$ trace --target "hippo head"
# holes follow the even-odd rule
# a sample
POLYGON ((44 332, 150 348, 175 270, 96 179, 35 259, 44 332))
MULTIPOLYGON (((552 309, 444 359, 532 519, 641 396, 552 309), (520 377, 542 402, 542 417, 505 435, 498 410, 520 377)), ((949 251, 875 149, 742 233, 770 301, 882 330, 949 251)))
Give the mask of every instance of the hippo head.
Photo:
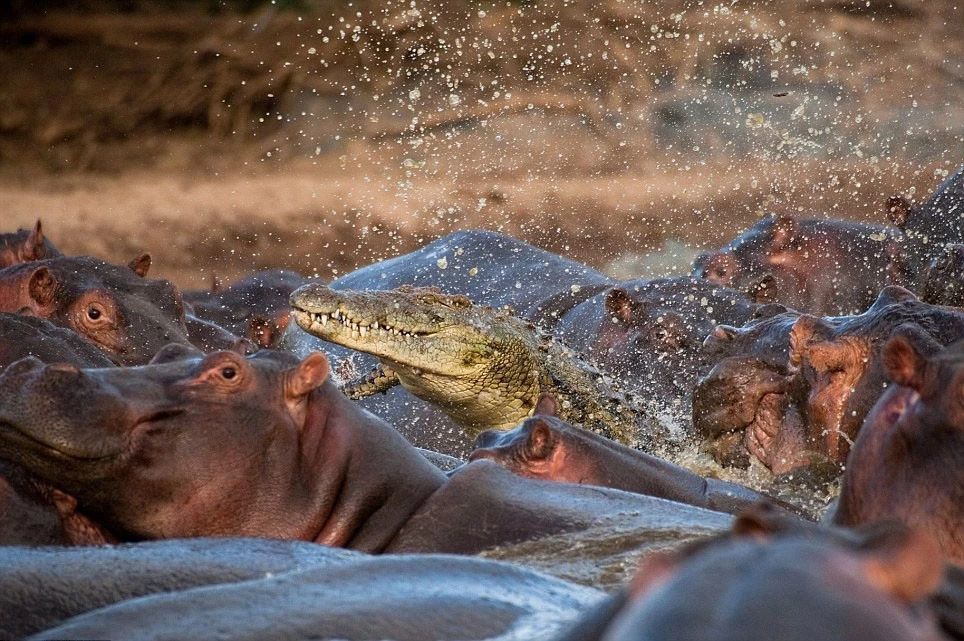
POLYGON ((105 351, 121 365, 145 364, 163 346, 173 342, 188 344, 181 293, 169 281, 145 279, 150 262, 149 256, 145 255, 135 259, 128 267, 117 266, 89 257, 62 257, 21 264, 6 269, 0 276, 0 311, 29 313, 73 330, 105 351))
POLYGON ((304 464, 302 451, 311 448, 314 437, 302 434, 310 413, 319 407, 308 399, 328 379, 328 361, 316 353, 300 362, 290 355, 267 351, 248 358, 232 351, 218 352, 206 356, 177 344, 161 350, 152 364, 131 368, 81 369, 65 364, 45 365, 34 357, 19 360, 0 375, 0 458, 15 461, 36 476, 76 498, 83 511, 125 539, 229 534, 274 536, 308 529, 310 492, 298 478, 304 464))
MULTIPOLYGON (((806 399, 803 405, 810 447, 837 463, 843 464, 867 414, 880 396, 888 381, 881 356, 881 348, 892 333, 900 334, 930 353, 940 349, 940 344, 931 334, 940 335, 941 315, 952 321, 954 314, 921 303, 910 291, 898 286, 889 286, 882 290, 874 304, 862 315, 850 318, 841 317, 833 327, 828 320, 805 315, 797 320, 790 333, 791 361, 799 367, 800 375, 805 381, 806 399)), ((951 326, 948 335, 956 337, 963 326, 959 320, 956 327, 951 326)))
MULTIPOLYGON (((706 358, 715 364, 696 386, 693 399, 693 425, 707 441, 707 449, 720 464, 746 467, 752 456, 776 473, 784 473, 813 461, 814 453, 808 449, 801 400, 805 397, 799 370, 791 360, 790 336, 801 315, 797 312, 785 311, 757 319, 740 328, 722 325, 715 327, 704 342, 703 350, 706 358)), ((769 311, 780 312, 782 307, 769 311)))
POLYGON ((919 615, 917 602, 937 591, 944 566, 939 551, 930 536, 890 524, 862 534, 856 542, 846 542, 825 534, 786 534, 772 538, 751 528, 742 536, 738 531, 745 526, 739 518, 734 525, 737 535, 676 553, 656 552, 644 558, 629 591, 629 602, 598 637, 613 641, 769 641, 776 638, 782 641, 936 641, 942 638, 931 617, 919 615))
POLYGON ((585 482, 584 470, 566 460, 565 448, 560 446, 570 426, 557 417, 548 415, 536 415, 526 419, 516 427, 508 431, 490 430, 483 432, 476 438, 474 450, 468 460, 492 459, 515 474, 525 477, 576 483, 585 482))
POLYGON ((720 285, 728 286, 736 282, 740 276, 740 266, 733 254, 723 250, 715 252, 701 254, 694 263, 692 273, 693 278, 701 278, 720 285))
POLYGON ((687 396, 699 367, 702 341, 715 324, 721 321, 742 321, 750 317, 758 303, 766 294, 763 287, 741 292, 698 280, 682 277, 627 281, 595 296, 579 308, 588 311, 585 318, 571 315, 560 335, 566 342, 585 352, 608 373, 621 380, 630 381, 653 396, 672 398, 687 396), (588 343, 579 335, 591 335, 588 343))
POLYGON ((38 220, 32 230, 19 230, 14 233, 0 234, 0 268, 31 261, 60 256, 60 252, 44 237, 40 220, 38 220))
POLYGON ((885 376, 895 383, 879 400, 868 414, 850 455, 842 481, 839 507, 834 522, 848 526, 894 518, 927 528, 937 539, 947 557, 958 563, 964 563, 964 435, 964 340, 943 349, 915 333, 898 330, 881 351, 885 376))
POLYGON ((693 264, 693 277, 706 279, 718 284, 740 288, 778 269, 786 261, 798 231, 798 221, 792 216, 774 214, 762 219, 723 248, 718 251, 701 255, 693 264))

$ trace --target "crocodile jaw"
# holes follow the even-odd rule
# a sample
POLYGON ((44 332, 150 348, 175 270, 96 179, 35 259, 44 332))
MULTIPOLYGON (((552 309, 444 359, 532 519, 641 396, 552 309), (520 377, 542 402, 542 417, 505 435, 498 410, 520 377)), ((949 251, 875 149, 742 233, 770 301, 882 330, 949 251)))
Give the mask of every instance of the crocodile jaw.
POLYGON ((538 372, 524 359, 508 364, 504 354, 496 354, 493 360, 482 354, 489 349, 484 344, 467 341, 456 329, 442 329, 428 335, 382 327, 362 327, 348 320, 346 316, 311 312, 295 308, 294 317, 302 329, 327 341, 374 355, 396 372, 403 387, 416 396, 437 405, 473 435, 486 429, 510 429, 532 413, 540 393, 538 372))

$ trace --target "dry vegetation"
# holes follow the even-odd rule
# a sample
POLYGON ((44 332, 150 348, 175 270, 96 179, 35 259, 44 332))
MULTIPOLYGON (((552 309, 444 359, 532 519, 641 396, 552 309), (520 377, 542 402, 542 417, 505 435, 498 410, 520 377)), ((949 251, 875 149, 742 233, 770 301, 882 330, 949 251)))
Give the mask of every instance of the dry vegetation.
POLYGON ((327 276, 415 246, 455 228, 494 227, 602 266, 628 253, 659 249, 667 239, 695 246, 716 245, 767 210, 878 219, 886 194, 927 190, 964 160, 964 8, 958 0, 712 2, 670 0, 659 2, 363 2, 304 2, 300 8, 211 14, 189 5, 150 5, 120 14, 97 2, 83 12, 20 13, 0 24, 0 196, 4 228, 27 225, 40 215, 63 249, 122 258, 146 248, 154 254, 159 271, 189 286, 256 268, 282 265, 327 276))

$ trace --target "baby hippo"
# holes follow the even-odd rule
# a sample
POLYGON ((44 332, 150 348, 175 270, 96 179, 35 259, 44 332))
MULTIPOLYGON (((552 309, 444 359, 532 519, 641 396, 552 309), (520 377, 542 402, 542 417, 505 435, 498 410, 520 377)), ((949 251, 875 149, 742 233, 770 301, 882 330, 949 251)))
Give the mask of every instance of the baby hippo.
MULTIPOLYGON (((514 429, 507 431, 489 430, 480 434, 469 460, 490 459, 499 463, 514 473, 524 477, 561 482, 602 486, 662 498, 722 512, 735 513, 762 500, 773 502, 791 510, 790 506, 737 484, 701 477, 675 464, 623 445, 597 434, 573 426, 552 415, 537 415, 527 419, 514 429)), ((544 398, 539 404, 544 410, 546 402, 544 398)))

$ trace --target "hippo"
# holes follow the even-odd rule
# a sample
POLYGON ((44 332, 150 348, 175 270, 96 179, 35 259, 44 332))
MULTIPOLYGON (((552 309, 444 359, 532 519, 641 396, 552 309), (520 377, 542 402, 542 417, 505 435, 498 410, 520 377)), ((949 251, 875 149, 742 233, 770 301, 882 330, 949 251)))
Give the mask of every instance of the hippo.
POLYGON ((132 262, 132 266, 117 266, 89 257, 57 257, 15 265, 0 270, 0 312, 27 312, 73 330, 108 353, 118 363, 125 365, 144 364, 163 346, 170 343, 189 344, 180 292, 169 282, 162 280, 150 280, 142 276, 150 264, 141 257, 132 262))
POLYGON ((789 312, 749 324, 745 331, 721 326, 707 338, 707 348, 720 359, 700 381, 694 394, 693 420, 697 430, 710 441, 708 448, 720 463, 746 466, 751 456, 779 474, 810 465, 830 464, 829 470, 844 463, 864 419, 887 385, 881 358, 881 348, 894 332, 912 333, 940 345, 948 345, 964 337, 964 312, 952 308, 925 304, 903 287, 887 286, 868 310, 858 316, 822 318, 789 312))
POLYGON ((17 548, 0 546, 0 639, 18 639, 54 626, 74 616, 133 598, 154 594, 180 591, 207 585, 236 583, 309 568, 334 568, 365 556, 359 553, 298 541, 244 538, 199 538, 147 542, 106 546, 17 548))
POLYGON ((880 289, 887 284, 891 257, 889 250, 893 245, 887 241, 898 231, 887 227, 840 220, 806 219, 774 214, 762 219, 718 251, 700 256, 694 264, 693 276, 739 289, 769 273, 775 280, 776 302, 817 315, 839 315, 859 312, 872 303, 880 289))
POLYGON ((909 278, 911 289, 919 289, 920 279, 930 262, 949 244, 964 243, 964 166, 945 179, 930 196, 917 206, 900 196, 894 196, 887 201, 888 215, 892 223, 901 230, 903 235, 899 240, 899 263, 909 278))
POLYGON ((13 265, 31 261, 62 256, 61 252, 44 236, 41 221, 38 219, 34 227, 30 230, 21 229, 13 233, 0 234, 0 269, 13 265))
POLYGON ((604 599, 602 592, 554 579, 523 568, 495 561, 438 555, 366 557, 361 556, 266 578, 223 585, 213 585, 131 600, 76 617, 29 639, 114 638, 134 641, 152 639, 198 640, 216 638, 257 641, 289 641, 317 639, 391 639, 395 641, 463 641, 467 639, 501 641, 546 641, 565 628, 582 612, 604 599))
POLYGON ((866 531, 846 534, 818 528, 794 529, 772 532, 753 519, 738 518, 731 533, 669 553, 656 551, 643 559, 631 587, 590 609, 577 624, 553 641, 770 641, 874 641, 880 639, 907 641, 941 641, 941 628, 954 633, 958 616, 941 602, 952 589, 952 608, 962 606, 957 589, 961 577, 955 568, 946 568, 947 579, 942 583, 945 567, 934 542, 925 534, 887 523, 866 531))
MULTIPOLYGON (((718 324, 744 324, 773 296, 773 279, 765 277, 742 292, 705 281, 682 277, 623 281, 607 288, 551 320, 555 336, 577 352, 581 352, 606 374, 624 383, 628 389, 655 399, 670 399, 669 407, 689 407, 691 393, 702 365, 700 348, 705 337, 718 324)), ((542 315, 534 319, 538 324, 546 318, 542 315)))
POLYGON ((184 297, 194 316, 219 326, 238 336, 245 337, 261 347, 276 347, 288 324, 289 314, 288 298, 293 291, 309 281, 294 271, 277 269, 256 272, 223 289, 216 285, 208 292, 186 292, 184 297))
POLYGON ((42 318, 19 314, 0 313, 0 371, 12 363, 26 356, 34 356, 46 363, 68 363, 78 367, 109 367, 116 364, 107 353, 69 329, 57 326, 42 318))
POLYGON ((488 430, 476 438, 476 448, 469 456, 470 461, 485 459, 494 460, 520 476, 562 482, 595 485, 663 498, 721 512, 736 513, 763 500, 768 500, 792 510, 790 506, 737 484, 699 476, 672 463, 571 425, 552 415, 537 415, 527 419, 511 431, 488 430))
POLYGON ((330 382, 326 356, 316 352, 303 359, 266 349, 248 357, 227 350, 203 356, 184 346, 172 345, 158 353, 151 365, 126 368, 84 369, 45 365, 32 356, 11 365, 0 376, 0 458, 17 462, 37 477, 76 499, 79 510, 125 541, 194 536, 257 536, 310 541, 369 552, 439 552, 471 554, 502 544, 587 528, 603 519, 641 519, 654 531, 715 532, 727 526, 730 516, 664 500, 607 489, 522 479, 490 461, 474 461, 447 477, 389 425, 354 405, 330 382))
MULTIPOLYGON (((109 540, 103 536, 89 537, 86 532, 95 530, 75 510, 69 498, 33 477, 20 467, 11 463, 0 462, 0 545, 75 544, 85 542, 109 540)), ((33 356, 47 363, 64 363, 78 367, 109 367, 115 364, 106 354, 71 331, 54 325, 43 319, 29 316, 0 313, 0 372, 12 363, 26 356, 33 356)))
POLYGON ((550 306, 557 311, 582 302, 597 292, 596 287, 612 285, 613 280, 590 267, 536 247, 501 233, 481 230, 464 230, 451 233, 413 252, 364 267, 336 279, 329 284, 334 289, 360 290, 371 289, 381 290, 394 289, 403 285, 436 287, 445 292, 464 295, 478 303, 497 307, 510 306, 521 316, 530 316, 543 306, 550 306))
POLYGON ((946 557, 964 566, 964 407, 961 402, 964 385, 964 340, 945 348, 915 333, 897 333, 884 346, 882 358, 885 375, 895 383, 880 399, 867 416, 850 453, 842 480, 839 502, 833 517, 834 524, 853 526, 881 519, 897 518, 916 527, 924 527, 937 539, 946 557))

